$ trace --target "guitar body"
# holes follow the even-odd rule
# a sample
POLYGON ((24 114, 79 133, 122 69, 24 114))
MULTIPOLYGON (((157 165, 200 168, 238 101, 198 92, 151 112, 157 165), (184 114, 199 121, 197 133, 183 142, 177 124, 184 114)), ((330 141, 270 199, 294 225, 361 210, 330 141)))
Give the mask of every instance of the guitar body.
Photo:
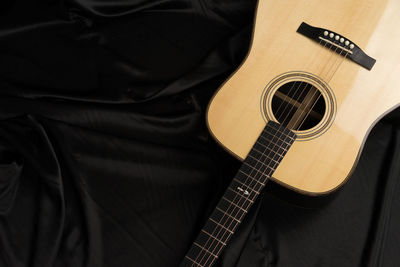
POLYGON ((340 187, 350 175, 356 164, 365 141, 373 125, 385 114, 397 107, 400 103, 400 0, 259 0, 252 43, 248 56, 239 68, 214 96, 208 108, 207 119, 209 130, 220 144, 243 162, 240 168, 184 258, 181 267, 212 267, 270 178, 293 190, 310 195, 326 194, 340 187))
MULTIPOLYGON (((208 108, 207 120, 210 131, 219 143, 239 159, 244 160, 269 120, 279 121, 279 107, 296 102, 298 106, 302 104, 300 100, 296 101, 296 94, 284 96, 285 92, 278 93, 280 86, 290 82, 285 91, 295 90, 303 80, 318 89, 323 102, 319 122, 310 124, 309 128, 293 130, 298 136, 271 178, 281 184, 302 193, 315 195, 328 193, 336 189, 346 181, 356 164, 364 143, 373 125, 384 115, 400 104, 400 1, 396 0, 284 0, 280 1, 262 0, 258 5, 252 43, 248 56, 241 66, 219 90, 214 96, 208 108), (297 32, 302 22, 328 30, 326 39, 336 40, 339 45, 343 37, 348 38, 368 55, 376 60, 375 65, 369 70, 344 56, 335 52, 333 48, 328 49, 329 43, 321 44, 297 32), (330 38, 330 30, 341 35, 330 38), (274 99, 279 96, 281 100, 287 98, 285 103, 274 99), (274 110, 272 106, 273 101, 278 101, 274 110)), ((304 108, 304 111, 314 112, 313 110, 304 108)))

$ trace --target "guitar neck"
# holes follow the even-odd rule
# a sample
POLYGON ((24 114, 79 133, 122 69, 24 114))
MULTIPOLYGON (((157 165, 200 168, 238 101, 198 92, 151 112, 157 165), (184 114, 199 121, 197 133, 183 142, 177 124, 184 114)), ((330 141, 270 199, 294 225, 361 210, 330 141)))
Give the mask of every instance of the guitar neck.
POLYGON ((180 266, 183 267, 208 267, 214 264, 236 230, 264 187, 267 181, 272 175, 297 136, 292 131, 275 122, 269 121, 265 127, 234 178, 198 236, 192 245, 180 266))

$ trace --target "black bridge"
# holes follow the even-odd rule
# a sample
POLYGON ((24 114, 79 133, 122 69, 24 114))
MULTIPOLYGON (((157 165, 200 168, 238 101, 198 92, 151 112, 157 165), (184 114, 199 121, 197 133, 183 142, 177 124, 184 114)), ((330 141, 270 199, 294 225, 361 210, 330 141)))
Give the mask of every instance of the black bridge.
POLYGON ((374 65, 376 60, 366 54, 355 44, 345 37, 332 31, 326 29, 314 27, 304 22, 297 28, 297 32, 323 45, 339 54, 344 55, 351 60, 361 66, 369 70, 371 70, 374 65), (330 44, 330 47, 325 45, 330 44))

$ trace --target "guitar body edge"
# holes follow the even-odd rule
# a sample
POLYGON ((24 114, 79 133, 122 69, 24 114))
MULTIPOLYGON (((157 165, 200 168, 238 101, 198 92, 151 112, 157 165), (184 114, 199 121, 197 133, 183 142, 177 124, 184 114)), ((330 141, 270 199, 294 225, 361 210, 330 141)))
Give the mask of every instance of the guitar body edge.
POLYGON ((303 194, 316 195, 329 193, 343 185, 354 169, 369 133, 379 119, 400 104, 400 86, 397 79, 400 75, 400 52, 395 48, 400 46, 400 33, 399 24, 400 2, 393 0, 381 1, 367 0, 297 1, 291 0, 277 1, 259 1, 251 48, 246 59, 238 69, 213 96, 207 111, 207 125, 214 138, 227 150, 241 160, 245 158, 267 122, 262 101, 269 92, 268 83, 280 75, 294 71, 302 71, 316 74, 328 84, 333 96, 332 104, 325 109, 331 112, 330 123, 316 134, 307 139, 296 141, 283 159, 272 179, 280 184, 303 194), (324 74, 323 69, 329 69, 327 62, 337 62, 339 56, 333 56, 330 51, 309 40, 296 32, 297 27, 304 21, 314 26, 330 29, 346 36, 353 41, 368 54, 376 58, 377 62, 373 69, 369 71, 346 59, 338 65, 331 64, 336 71, 324 74))

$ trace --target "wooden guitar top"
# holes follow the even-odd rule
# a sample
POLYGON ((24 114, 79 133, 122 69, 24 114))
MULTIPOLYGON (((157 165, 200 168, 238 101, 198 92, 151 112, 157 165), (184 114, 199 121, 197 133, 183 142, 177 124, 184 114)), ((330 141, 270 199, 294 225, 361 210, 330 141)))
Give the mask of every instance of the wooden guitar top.
POLYGON ((240 67, 214 96, 209 106, 207 117, 209 129, 219 143, 239 159, 245 159, 266 124, 268 120, 278 120, 269 105, 280 86, 273 86, 282 79, 288 81, 299 79, 317 79, 321 85, 319 89, 325 102, 325 112, 319 124, 303 131, 295 131, 299 136, 281 162, 272 179, 290 188, 306 194, 322 194, 337 189, 352 172, 368 134, 375 123, 384 115, 399 105, 400 99, 400 0, 283 0, 279 1, 261 0, 258 5, 255 26, 251 48, 246 59, 240 67), (377 60, 371 71, 330 49, 296 32, 303 22, 316 27, 327 29, 326 39, 339 42, 344 37, 343 44, 349 39, 367 54, 377 60))

